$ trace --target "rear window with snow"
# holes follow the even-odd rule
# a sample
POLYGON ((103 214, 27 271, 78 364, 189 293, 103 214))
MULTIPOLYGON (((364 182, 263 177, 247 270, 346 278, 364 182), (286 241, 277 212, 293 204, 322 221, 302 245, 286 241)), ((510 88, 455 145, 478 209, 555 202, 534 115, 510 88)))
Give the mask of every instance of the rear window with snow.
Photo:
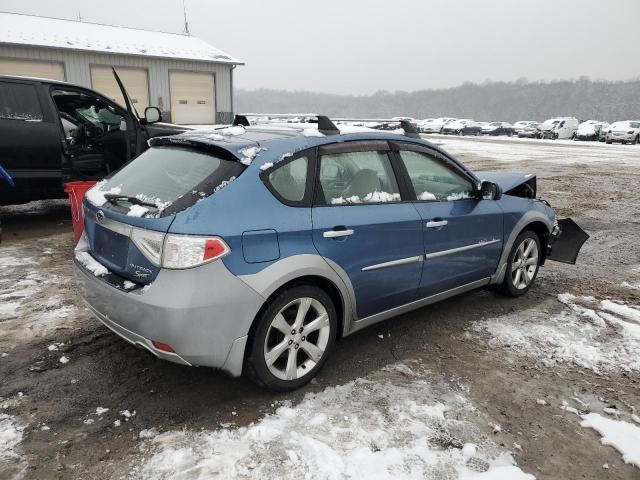
POLYGON ((42 121, 43 117, 42 112, 35 87, 32 85, 7 82, 0 82, 0 119, 5 119, 29 121, 42 121))
POLYGON ((107 193, 107 204, 116 209, 123 208, 142 212, 142 216, 164 216, 184 209, 218 191, 233 181, 245 168, 239 161, 180 147, 155 147, 148 150, 117 172, 104 184, 100 186, 101 191, 107 193), (143 213, 141 207, 148 211, 143 213))

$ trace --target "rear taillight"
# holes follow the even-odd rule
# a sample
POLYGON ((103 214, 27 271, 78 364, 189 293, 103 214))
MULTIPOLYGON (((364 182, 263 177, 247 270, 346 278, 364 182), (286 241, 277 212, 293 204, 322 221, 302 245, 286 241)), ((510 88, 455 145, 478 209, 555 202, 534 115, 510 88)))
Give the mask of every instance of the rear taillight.
POLYGON ((169 269, 182 269, 195 267, 220 258, 230 252, 229 248, 223 240, 217 237, 203 237, 174 235, 168 234, 165 238, 162 266, 169 269))
POLYGON ((131 239, 145 257, 155 265, 170 269, 182 269, 195 267, 221 258, 231 251, 228 246, 220 237, 208 237, 168 234, 144 229, 134 228, 131 235, 131 239))
POLYGON ((160 232, 136 228, 134 228, 131 235, 131 239, 133 242, 144 255, 148 259, 156 266, 160 266, 162 262, 163 242, 164 242, 165 234, 160 232))

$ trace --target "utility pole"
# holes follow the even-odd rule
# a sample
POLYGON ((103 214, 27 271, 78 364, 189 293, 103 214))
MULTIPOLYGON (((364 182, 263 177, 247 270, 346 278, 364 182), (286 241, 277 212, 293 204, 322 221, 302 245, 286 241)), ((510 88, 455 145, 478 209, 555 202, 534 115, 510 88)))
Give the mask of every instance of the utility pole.
POLYGON ((83 16, 82 18, 81 13, 79 10, 78 14, 77 19, 80 23, 81 22, 83 21, 83 16))
POLYGON ((183 5, 184 25, 184 34, 188 36, 190 36, 189 28, 188 23, 186 9, 185 0, 182 0, 183 5))

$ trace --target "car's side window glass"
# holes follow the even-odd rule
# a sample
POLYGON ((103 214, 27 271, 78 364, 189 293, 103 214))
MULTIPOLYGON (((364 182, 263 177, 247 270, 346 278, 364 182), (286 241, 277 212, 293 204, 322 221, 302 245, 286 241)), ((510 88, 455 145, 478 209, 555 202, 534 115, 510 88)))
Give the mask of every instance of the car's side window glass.
POLYGON ((472 183, 466 178, 446 165, 435 157, 422 152, 410 151, 400 151, 399 153, 407 171, 412 185, 415 191, 417 200, 422 201, 451 201, 472 198, 474 194, 472 183))
POLYGON ((309 159, 305 156, 278 166, 268 174, 268 181, 274 191, 283 199, 290 202, 299 202, 303 200, 305 196, 309 159))
POLYGON ((319 181, 322 195, 319 195, 319 204, 330 205, 359 204, 396 202, 401 200, 399 189, 387 151, 365 151, 330 154, 320 156, 320 164, 319 181))
POLYGON ((5 82, 0 82, 0 119, 5 119, 29 121, 43 121, 43 116, 36 89, 33 85, 5 82))

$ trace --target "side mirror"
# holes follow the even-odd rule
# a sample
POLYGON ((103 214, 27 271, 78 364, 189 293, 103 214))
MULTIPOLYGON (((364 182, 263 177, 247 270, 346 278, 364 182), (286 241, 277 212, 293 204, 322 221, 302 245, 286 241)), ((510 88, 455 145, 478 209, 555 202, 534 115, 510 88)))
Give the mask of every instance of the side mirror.
POLYGON ((119 127, 119 130, 123 132, 126 132, 127 130, 127 124, 125 120, 121 120, 119 127))
POLYGON ((150 124, 154 123, 159 122, 162 120, 162 115, 160 110, 156 107, 146 107, 145 110, 144 114, 146 123, 150 124))
POLYGON ((480 188, 480 196, 482 200, 499 200, 502 196, 502 190, 498 184, 494 183, 486 180, 482 182, 480 188))

